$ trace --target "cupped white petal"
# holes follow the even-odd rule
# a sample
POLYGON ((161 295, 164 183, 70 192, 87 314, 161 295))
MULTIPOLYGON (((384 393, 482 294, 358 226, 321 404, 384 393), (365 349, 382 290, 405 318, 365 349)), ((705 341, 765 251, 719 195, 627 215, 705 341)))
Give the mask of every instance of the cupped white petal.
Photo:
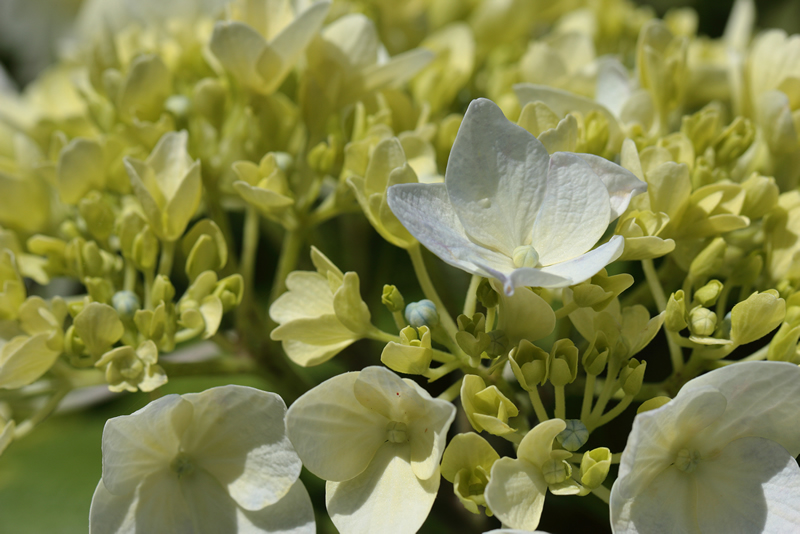
POLYGON ((135 516, 135 503, 139 500, 135 491, 119 496, 111 494, 105 487, 101 479, 98 484, 92 498, 90 509, 89 524, 89 534, 132 534, 136 533, 135 516))
MULTIPOLYGON (((143 481, 136 491, 137 498, 132 504, 134 511, 135 532, 160 532, 191 533, 198 532, 196 522, 192 516, 181 490, 181 483, 176 473, 168 470, 163 470, 152 475, 143 481)), ((225 497, 232 505, 231 498, 225 497)))
POLYGON ((676 398, 659 408, 637 415, 620 461, 619 475, 612 488, 612 495, 616 494, 620 502, 635 498, 653 484, 654 479, 675 461, 677 453, 699 432, 712 423, 724 413, 727 403, 725 397, 713 387, 706 386, 690 390, 680 399, 676 398))
POLYGON ((130 416, 115 417, 107 421, 104 428, 102 444, 103 472, 102 477, 104 485, 114 495, 130 494, 142 480, 153 473, 168 468, 170 463, 179 452, 180 438, 192 420, 193 409, 191 404, 177 395, 168 395, 150 403, 130 416))
POLYGON ((502 458, 493 464, 490 479, 485 489, 484 495, 488 506, 497 518, 501 520, 503 524, 515 529, 534 530, 538 526, 544 504, 547 485, 539 468, 525 461, 508 458, 502 458))
POLYGON ((357 13, 342 16, 324 28, 321 33, 323 38, 337 47, 348 60, 352 68, 360 69, 375 64, 378 60, 378 53, 380 42, 374 23, 363 14, 357 13))
POLYGON ((495 277, 502 282, 505 293, 509 296, 514 295, 514 287, 534 287, 555 288, 566 287, 573 284, 573 280, 551 272, 547 272, 543 269, 539 268, 517 268, 510 275, 506 276, 501 273, 496 273, 495 277))
POLYGON ((545 195, 549 161, 547 150, 532 134, 508 120, 497 105, 486 99, 476 99, 471 102, 459 129, 451 151, 445 175, 445 184, 450 201, 467 234, 475 241, 510 256, 517 246, 530 244, 530 232, 545 195))
POLYGON ((383 367, 377 366, 371 366, 362 370, 354 384, 353 391, 355 397, 364 408, 379 414, 389 421, 396 421, 405 423, 423 416, 426 407, 417 390, 394 373, 383 367))
POLYGON ((388 420, 380 414, 364 407, 355 397, 354 388, 359 372, 350 372, 332 378, 307 392, 291 405, 286 416, 287 434, 304 465, 309 471, 326 480, 340 481, 352 479, 364 471, 386 439, 386 427, 388 420))
POLYGON ((538 424, 525 435, 520 443, 517 453, 518 458, 539 468, 550 459, 553 442, 557 435, 563 431, 566 427, 566 421, 559 419, 551 419, 538 424))
POLYGON ((609 223, 626 211, 632 197, 645 192, 647 188, 646 182, 641 181, 632 173, 626 169, 604 158, 590 154, 578 154, 583 160, 587 162, 595 173, 601 180, 608 190, 611 209, 609 223))
POLYGON ((282 324, 297 319, 334 313, 333 304, 333 298, 329 283, 324 277, 315 272, 303 271, 294 271, 287 276, 286 284, 289 291, 280 296, 270 307, 270 316, 275 322, 282 324))
MULTIPOLYGON (((623 497, 612 489, 610 504, 611 525, 615 534, 702 534, 696 521, 697 507, 697 491, 693 475, 686 473, 671 465, 659 473, 649 486, 634 499, 623 497)), ((715 529, 710 532, 725 532, 715 529)))
POLYGON ((201 393, 184 395, 184 399, 192 403, 194 410, 193 424, 185 433, 182 440, 182 450, 196 461, 198 466, 212 474, 228 491, 233 499, 245 510, 257 510, 277 502, 287 493, 299 476, 302 465, 286 434, 284 420, 286 409, 284 402, 278 395, 243 386, 228 385, 209 389, 201 393))
POLYGON ((456 409, 452 403, 442 400, 432 398, 429 393, 414 382, 409 381, 411 386, 416 389, 425 402, 426 410, 422 417, 411 422, 408 429, 410 446, 410 459, 412 468, 418 479, 426 480, 438 474, 440 461, 446 445, 447 433, 456 415, 456 409))
MULTIPOLYGON (((195 471, 179 478, 176 473, 170 473, 171 478, 179 482, 180 494, 184 501, 190 517, 193 528, 190 532, 194 534, 218 534, 224 532, 236 533, 240 532, 237 526, 237 506, 225 489, 214 476, 202 469, 195 469, 195 471)), ((142 502, 151 498, 148 494, 142 493, 142 502)), ((147 530, 144 532, 158 532, 158 530, 147 530)), ((181 532, 179 531, 167 530, 171 532, 181 532)), ((142 488, 143 493, 146 488, 142 488)))
POLYGON ((797 423, 800 419, 800 366, 786 362, 758 361, 754 362, 742 362, 716 370, 689 381, 681 390, 675 400, 689 394, 693 388, 710 386, 716 388, 727 400, 727 408, 724 414, 697 437, 706 447, 715 448, 721 447, 739 437, 756 436, 773 440, 787 449, 792 456, 800 455, 800 427, 797 423))
POLYGON ((486 270, 503 273, 510 273, 513 269, 513 263, 510 256, 506 256, 470 241, 450 202, 445 184, 402 184, 389 187, 387 198, 390 207, 397 218, 410 233, 427 248, 445 262, 470 273, 488 277, 496 277, 486 270))
POLYGON ((344 341, 330 345, 313 345, 296 340, 286 340, 282 341, 282 345, 288 357, 295 363, 304 367, 308 367, 318 365, 327 361, 356 341, 355 337, 344 341))
POLYGON ((340 531, 350 534, 389 532, 397 534, 414 533, 422 526, 430 511, 438 491, 440 477, 438 472, 428 480, 421 480, 416 477, 410 463, 408 445, 387 442, 380 448, 367 469, 354 479, 343 482, 327 482, 326 487, 326 501, 328 512, 334 524, 340 531))
POLYGON ((542 265, 547 266, 575 258, 585 253, 595 245, 607 228, 611 210, 608 190, 589 164, 578 155, 570 153, 559 152, 552 155, 547 180, 547 188, 543 202, 534 222, 531 243, 539 254, 539 260, 542 265))
POLYGON ((800 468, 794 458, 778 443, 764 438, 748 437, 735 440, 726 446, 718 457, 699 461, 696 471, 698 523, 702 532, 734 532, 788 534, 800 531, 800 468))
POLYGON ((570 285, 577 284, 589 279, 606 266, 619 258, 624 249, 624 238, 616 234, 606 243, 576 258, 541 268, 542 272, 549 275, 554 275, 571 280, 570 285))
POLYGON ((238 534, 255 534, 259 533, 280 534, 312 534, 316 533, 316 527, 313 506, 307 490, 301 481, 297 480, 286 495, 278 502, 257 511, 238 510, 238 534))

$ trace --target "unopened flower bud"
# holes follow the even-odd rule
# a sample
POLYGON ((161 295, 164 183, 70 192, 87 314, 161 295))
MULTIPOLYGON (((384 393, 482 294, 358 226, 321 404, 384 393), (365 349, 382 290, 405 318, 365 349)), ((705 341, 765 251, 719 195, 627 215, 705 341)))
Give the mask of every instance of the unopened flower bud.
POLYGON ((723 284, 717 280, 712 280, 694 293, 694 299, 701 305, 705 307, 709 307, 715 304, 720 294, 723 287, 723 284))
POLYGON ((498 305, 499 298, 497 293, 491 286, 488 279, 483 278, 478 286, 476 293, 478 301, 487 309, 495 307, 498 305))
POLYGON ((542 466, 542 473, 546 483, 549 484, 558 484, 565 481, 571 475, 571 467, 567 462, 554 459, 548 459, 542 466))
POLYGON ((586 452, 583 456, 581 463, 581 483, 586 487, 591 489, 599 487, 607 477, 611 463, 612 456, 609 449, 602 447, 586 452))
POLYGON ((709 336, 713 334, 716 328, 717 321, 717 317, 715 313, 707 308, 697 307, 690 312, 689 317, 689 328, 692 333, 697 336, 709 336))
POLYGON ((589 436, 589 432, 584 423, 577 419, 566 420, 566 429, 556 436, 558 441, 567 451, 575 451, 581 448, 588 440, 589 436))
POLYGON ((395 285, 384 285, 381 300, 388 310, 393 313, 401 311, 405 308, 405 303, 402 295, 395 285))
POLYGON ((405 313, 405 318, 410 325, 418 328, 424 325, 431 326, 437 325, 439 321, 439 317, 434 303, 426 298, 417 302, 410 303, 406 306, 405 313))
POLYGON ((665 329, 674 332, 678 332, 687 327, 685 298, 683 290, 679 290, 671 295, 667 304, 664 325, 665 329))
POLYGON ((131 291, 124 290, 115 293, 112 298, 112 305, 121 318, 133 318, 133 316, 137 310, 141 309, 141 302, 137 294, 131 291))

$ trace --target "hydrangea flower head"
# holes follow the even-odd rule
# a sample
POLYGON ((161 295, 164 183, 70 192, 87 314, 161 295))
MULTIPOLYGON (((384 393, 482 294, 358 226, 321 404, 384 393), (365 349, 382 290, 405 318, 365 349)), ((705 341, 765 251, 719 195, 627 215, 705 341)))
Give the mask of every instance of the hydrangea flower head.
POLYGON ((507 120, 500 109, 488 99, 477 99, 470 104, 452 148, 443 184, 401 184, 389 188, 388 200, 391 209, 413 236, 444 261, 473 274, 499 280, 509 296, 519 286, 564 287, 582 282, 619 257, 625 244, 622 237, 614 236, 607 243, 591 250, 606 231, 608 224, 624 212, 633 196, 646 190, 646 185, 630 172, 607 160, 593 155, 558 152, 550 156, 542 143, 527 131, 507 120))

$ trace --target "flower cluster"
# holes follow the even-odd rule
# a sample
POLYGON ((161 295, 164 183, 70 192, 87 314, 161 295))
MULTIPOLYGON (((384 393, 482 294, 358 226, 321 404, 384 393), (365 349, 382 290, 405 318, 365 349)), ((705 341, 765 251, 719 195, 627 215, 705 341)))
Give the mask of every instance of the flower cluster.
POLYGON ((499 2, 495 0, 217 0, 174 2, 103 0, 84 3, 57 61, 20 91, 0 69, 0 453, 25 446, 23 438, 87 386, 151 401, 141 410, 105 422, 102 473, 89 511, 91 534, 144 532, 311 533, 324 513, 341 533, 408 532, 442 528, 439 518, 482 532, 529 532, 576 520, 558 516, 550 492, 588 521, 570 530, 627 533, 796 532, 800 521, 800 213, 800 38, 777 30, 755 32, 755 1, 737 0, 721 39, 699 36, 696 12, 672 9, 662 18, 628 0, 499 2), (203 376, 216 386, 198 393, 191 376, 203 376), (244 374, 271 392, 237 385, 244 374), (595 512, 600 501, 608 505, 610 517, 595 512))

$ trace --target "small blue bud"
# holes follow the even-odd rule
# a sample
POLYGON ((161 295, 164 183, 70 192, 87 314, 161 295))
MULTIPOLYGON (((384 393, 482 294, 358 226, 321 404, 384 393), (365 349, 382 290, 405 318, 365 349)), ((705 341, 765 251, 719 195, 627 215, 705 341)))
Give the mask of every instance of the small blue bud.
POLYGON ((137 294, 131 291, 124 290, 114 294, 112 298, 112 303, 114 308, 122 318, 131 318, 137 310, 141 309, 141 302, 137 294))
POLYGON ((565 421, 566 423, 566 429, 557 435, 557 440, 564 448, 566 450, 571 452, 579 449, 587 442, 589 435, 588 429, 586 427, 579 419, 569 419, 565 421))
POLYGON ((431 327, 437 325, 439 321, 438 313, 433 302, 427 299, 424 299, 417 302, 413 302, 408 304, 405 309, 405 317, 407 322, 412 326, 416 328, 423 326, 427 326, 431 327))

